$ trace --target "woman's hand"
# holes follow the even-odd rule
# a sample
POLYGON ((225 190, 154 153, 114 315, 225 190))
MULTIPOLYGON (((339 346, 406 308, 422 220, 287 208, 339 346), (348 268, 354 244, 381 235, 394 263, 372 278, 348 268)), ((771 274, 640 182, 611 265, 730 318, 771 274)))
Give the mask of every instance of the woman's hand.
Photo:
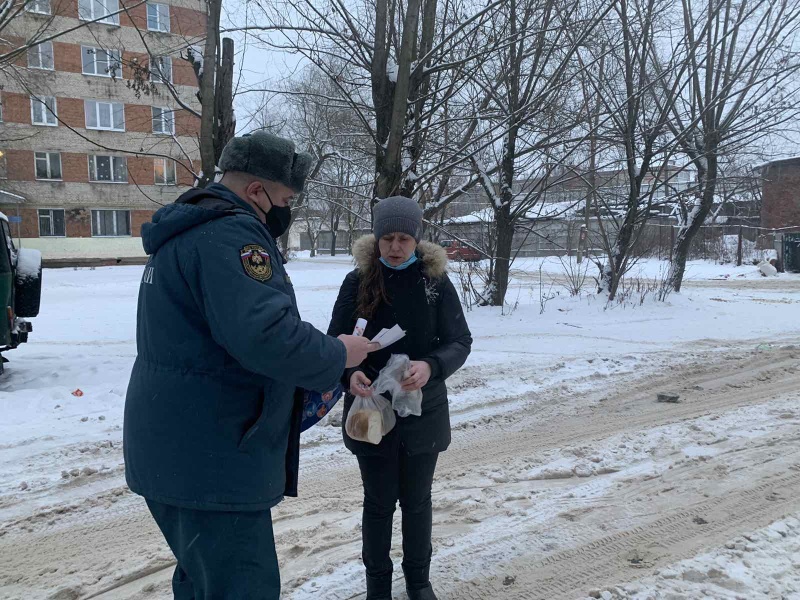
POLYGON ((410 361, 410 365, 405 378, 401 382, 403 391, 412 391, 420 389, 426 385, 430 378, 431 374, 431 367, 426 361, 410 361))
POLYGON ((362 371, 356 371, 351 375, 350 382, 350 393, 355 396, 366 397, 371 397, 372 393, 370 389, 371 381, 362 371))

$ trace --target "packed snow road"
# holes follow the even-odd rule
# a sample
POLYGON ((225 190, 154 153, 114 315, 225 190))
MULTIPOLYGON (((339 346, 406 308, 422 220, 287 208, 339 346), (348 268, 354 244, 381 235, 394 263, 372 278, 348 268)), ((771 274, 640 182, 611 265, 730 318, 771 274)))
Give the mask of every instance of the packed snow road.
MULTIPOLYGON (((776 301, 765 316, 764 305, 738 292, 711 288, 665 305, 608 311, 578 299, 554 300, 541 315, 538 299, 509 316, 481 310, 468 313, 476 344, 468 365, 450 380, 453 445, 442 457, 434 486, 434 558, 432 578, 442 599, 475 599, 642 598, 668 584, 699 585, 717 599, 732 590, 747 598, 790 598, 800 591, 798 568, 779 569, 765 581, 738 582, 744 568, 718 569, 723 552, 737 553, 742 534, 754 539, 754 554, 767 556, 772 537, 785 548, 797 547, 800 482, 800 336, 794 287, 757 294, 776 301), (679 562, 712 552, 715 569, 679 562), (655 402, 659 391, 679 393, 679 404, 655 402)), ((70 291, 77 287, 100 296, 114 283, 116 310, 84 310, 84 319, 46 334, 11 363, 0 400, 7 422, 0 432, 0 599, 168 599, 172 556, 140 500, 125 489, 121 453, 121 405, 134 348, 131 316, 137 271, 59 272, 61 309, 69 309, 70 291), (97 317, 114 324, 111 332, 96 324, 97 317), (58 354, 57 347, 77 348, 76 355, 58 354), (80 385, 84 396, 71 395, 80 385)), ((359 528, 361 488, 355 459, 343 448, 333 420, 304 436, 300 498, 284 501, 273 514, 286 598, 350 599, 363 597, 359 528)), ((346 268, 300 264, 299 290, 303 312, 320 327, 346 268)), ((396 598, 404 598, 402 581, 396 581, 396 598)))

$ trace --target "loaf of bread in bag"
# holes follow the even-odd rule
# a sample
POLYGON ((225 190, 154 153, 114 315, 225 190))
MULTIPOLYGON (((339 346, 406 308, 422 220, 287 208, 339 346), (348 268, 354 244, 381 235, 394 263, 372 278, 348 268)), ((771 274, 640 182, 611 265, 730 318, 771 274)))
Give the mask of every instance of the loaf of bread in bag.
POLYGON ((377 445, 382 439, 382 416, 380 412, 375 410, 357 410, 348 415, 346 427, 347 433, 352 439, 371 443, 377 445))

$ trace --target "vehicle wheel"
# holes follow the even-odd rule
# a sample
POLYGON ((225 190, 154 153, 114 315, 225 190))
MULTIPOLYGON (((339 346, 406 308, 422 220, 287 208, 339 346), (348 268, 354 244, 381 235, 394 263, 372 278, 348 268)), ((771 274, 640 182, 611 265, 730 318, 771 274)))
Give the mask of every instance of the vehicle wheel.
POLYGON ((15 279, 15 302, 14 311, 16 316, 23 318, 32 318, 38 315, 40 308, 42 271, 41 266, 41 254, 38 250, 23 248, 18 251, 17 269, 15 279))

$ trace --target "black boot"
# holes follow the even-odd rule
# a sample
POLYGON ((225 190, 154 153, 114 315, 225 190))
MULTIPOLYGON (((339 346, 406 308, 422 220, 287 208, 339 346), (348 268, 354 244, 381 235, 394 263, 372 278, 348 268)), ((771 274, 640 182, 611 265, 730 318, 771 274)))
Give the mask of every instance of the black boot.
POLYGON ((369 574, 366 575, 367 593, 366 600, 392 600, 392 575, 390 572, 388 575, 377 577, 370 576, 369 574))
POLYGON ((410 600, 438 600, 430 584, 429 584, 424 588, 415 590, 407 589, 407 593, 410 600))
POLYGON ((415 568, 403 567, 406 583, 406 590, 410 600, 437 600, 429 580, 430 568, 429 565, 423 568, 415 568))

